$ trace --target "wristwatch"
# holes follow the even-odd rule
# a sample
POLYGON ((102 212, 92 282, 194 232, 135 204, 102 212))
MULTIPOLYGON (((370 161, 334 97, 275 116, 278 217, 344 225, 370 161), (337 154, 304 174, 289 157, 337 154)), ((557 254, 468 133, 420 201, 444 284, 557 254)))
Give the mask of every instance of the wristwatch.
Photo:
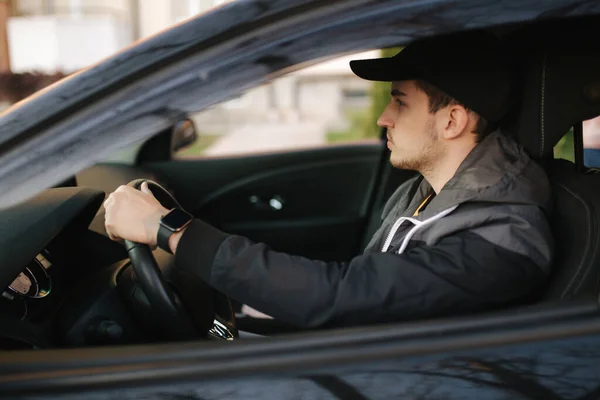
POLYGON ((184 210, 178 208, 174 208, 161 217, 157 237, 157 243, 158 247, 167 252, 173 254, 169 245, 169 238, 175 233, 181 231, 194 220, 193 216, 184 210))

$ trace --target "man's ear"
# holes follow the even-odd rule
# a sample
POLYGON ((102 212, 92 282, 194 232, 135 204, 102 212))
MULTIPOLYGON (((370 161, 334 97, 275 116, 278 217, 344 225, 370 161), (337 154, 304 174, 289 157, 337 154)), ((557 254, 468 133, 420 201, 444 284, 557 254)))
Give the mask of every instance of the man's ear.
POLYGON ((443 131, 443 137, 448 140, 456 139, 467 129, 469 122, 469 114, 468 110, 464 107, 460 105, 450 105, 447 110, 445 125, 443 131))

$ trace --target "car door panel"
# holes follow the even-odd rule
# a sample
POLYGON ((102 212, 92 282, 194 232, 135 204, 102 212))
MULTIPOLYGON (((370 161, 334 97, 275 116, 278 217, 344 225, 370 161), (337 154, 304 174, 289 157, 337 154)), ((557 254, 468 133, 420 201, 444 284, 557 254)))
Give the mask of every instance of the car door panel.
POLYGON ((246 236, 253 240, 266 243, 276 250, 326 260, 346 260, 358 253, 364 231, 377 177, 380 170, 384 147, 380 142, 273 154, 220 158, 209 158, 194 160, 175 160, 168 162, 143 164, 143 168, 150 171, 166 182, 184 207, 195 215, 227 232, 246 236))
POLYGON ((512 310, 444 320, 368 327, 357 330, 341 329, 287 336, 242 341, 227 344, 215 342, 155 344, 133 347, 124 352, 122 347, 33 351, 16 358, 9 352, 0 353, 0 368, 3 374, 0 389, 5 397, 65 398, 124 399, 142 398, 161 399, 188 398, 217 399, 289 398, 350 399, 428 398, 461 399, 597 399, 600 394, 600 375, 597 366, 600 361, 600 317, 596 299, 522 308, 518 314, 512 310))

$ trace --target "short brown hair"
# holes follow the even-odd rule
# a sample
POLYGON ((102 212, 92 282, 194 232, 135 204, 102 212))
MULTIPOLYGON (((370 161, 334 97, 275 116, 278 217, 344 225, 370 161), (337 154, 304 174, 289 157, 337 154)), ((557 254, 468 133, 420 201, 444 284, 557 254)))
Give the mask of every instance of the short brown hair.
POLYGON ((498 128, 496 124, 489 122, 484 118, 472 110, 462 103, 452 97, 429 82, 422 80, 416 80, 415 83, 416 87, 428 96, 429 104, 429 112, 433 114, 441 109, 451 105, 460 105, 477 116, 477 123, 473 132, 477 134, 476 142, 479 142, 486 136, 498 128))

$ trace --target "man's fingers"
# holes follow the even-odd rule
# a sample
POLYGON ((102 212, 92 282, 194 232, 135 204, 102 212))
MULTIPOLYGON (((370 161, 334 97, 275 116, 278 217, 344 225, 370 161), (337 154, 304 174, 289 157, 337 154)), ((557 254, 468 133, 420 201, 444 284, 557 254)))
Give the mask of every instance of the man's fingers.
POLYGON ((149 188, 147 183, 145 180, 140 187, 141 191, 154 197, 153 194, 149 188))
POLYGON ((111 204, 112 204, 113 200, 112 194, 107 197, 108 198, 104 201, 103 205, 106 210, 111 204))
POLYGON ((119 237, 114 235, 109 232, 107 232, 110 239, 114 241, 119 241, 120 239, 119 237))
POLYGON ((111 220, 110 219, 106 219, 105 222, 105 226, 106 232, 111 240, 117 241, 121 238, 117 235, 113 233, 114 229, 114 227, 111 220))
POLYGON ((130 188, 129 186, 125 185, 120 185, 115 191, 115 193, 119 193, 124 192, 126 193, 130 188))
POLYGON ((158 218, 154 218, 162 212, 162 208, 151 192, 148 183, 144 182, 138 190, 130 186, 120 186, 112 193, 108 197, 104 202, 105 214, 105 228, 108 235, 112 240, 119 241, 125 238, 132 241, 140 243, 153 243, 157 234, 153 231, 154 227, 154 219, 156 219, 156 225, 158 225, 158 218))

